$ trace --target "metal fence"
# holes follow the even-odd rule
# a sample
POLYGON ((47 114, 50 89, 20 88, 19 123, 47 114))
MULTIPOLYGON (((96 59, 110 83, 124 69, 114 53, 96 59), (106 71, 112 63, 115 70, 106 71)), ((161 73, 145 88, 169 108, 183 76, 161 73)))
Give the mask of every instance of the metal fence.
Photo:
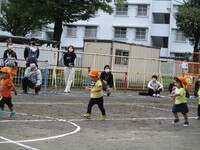
MULTIPOLYGON (((76 66, 75 71, 75 77, 71 87, 85 87, 89 82, 88 73, 89 69, 93 69, 94 68, 103 71, 103 67, 106 65, 111 65, 111 70, 113 74, 114 80, 114 89, 122 89, 124 90, 129 89, 146 89, 148 83, 151 79, 151 76, 155 74, 159 76, 159 80, 163 83, 165 89, 167 89, 169 85, 173 80, 173 78, 177 73, 177 69, 181 69, 179 65, 177 68, 177 63, 174 61, 163 60, 157 59, 143 58, 139 58, 123 56, 116 56, 112 55, 78 52, 76 53, 79 58, 76 59, 76 66)), ((43 84, 45 88, 51 87, 58 88, 64 88, 65 84, 64 79, 64 66, 60 62, 58 67, 57 62, 62 60, 62 53, 66 51, 59 51, 54 49, 50 49, 40 48, 39 67, 42 71, 43 77, 43 84), (48 60, 50 66, 45 68, 45 64, 44 60, 48 60), (60 55, 60 59, 58 60, 58 55, 60 55)), ((17 54, 20 60, 18 74, 14 78, 14 84, 20 86, 21 84, 21 80, 24 74, 25 68, 25 62, 22 55, 23 55, 24 45, 19 47, 15 47, 15 51, 17 54)), ((6 49, 4 45, 0 45, 1 53, 6 49)), ((0 58, 2 59, 3 54, 0 58)))

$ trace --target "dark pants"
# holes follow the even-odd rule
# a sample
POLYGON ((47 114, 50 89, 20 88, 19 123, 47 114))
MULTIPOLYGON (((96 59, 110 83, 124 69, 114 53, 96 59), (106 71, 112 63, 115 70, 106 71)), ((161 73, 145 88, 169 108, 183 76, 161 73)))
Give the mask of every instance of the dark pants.
POLYGON ((200 103, 198 106, 198 115, 200 118, 200 103))
POLYGON ((157 91, 155 91, 149 88, 148 93, 150 96, 153 96, 153 94, 160 94, 161 89, 157 91))
POLYGON ((40 91, 41 87, 41 85, 39 86, 36 87, 38 88, 34 88, 36 85, 36 83, 32 83, 28 78, 29 77, 24 77, 22 80, 22 87, 24 92, 27 93, 27 87, 29 87, 35 89, 35 93, 38 93, 40 91))
POLYGON ((92 109, 93 105, 97 104, 102 114, 102 115, 106 115, 105 110, 103 104, 103 97, 99 97, 101 98, 91 98, 88 104, 87 113, 90 114, 91 114, 92 109))
POLYGON ((0 97, 0 107, 3 108, 4 108, 4 104, 5 104, 10 108, 14 107, 13 106, 13 105, 11 101, 11 96, 10 98, 4 97, 0 97))

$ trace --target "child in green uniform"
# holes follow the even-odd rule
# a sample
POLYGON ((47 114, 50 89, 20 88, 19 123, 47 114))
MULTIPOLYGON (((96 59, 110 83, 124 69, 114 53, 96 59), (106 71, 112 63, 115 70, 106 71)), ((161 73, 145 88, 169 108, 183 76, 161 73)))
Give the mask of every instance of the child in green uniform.
POLYGON ((97 104, 102 114, 102 117, 101 115, 100 120, 105 120, 106 114, 103 104, 104 101, 103 100, 102 83, 100 79, 99 78, 99 71, 96 69, 92 69, 90 73, 89 74, 91 83, 91 87, 90 88, 86 87, 86 91, 87 90, 91 92, 91 98, 88 104, 87 113, 88 114, 84 114, 84 117, 88 119, 92 118, 91 117, 91 113, 93 105, 97 104))
POLYGON ((197 115, 197 120, 200 120, 200 88, 198 91, 198 95, 197 100, 199 101, 198 104, 197 113, 198 117, 197 115))
POLYGON ((175 99, 175 103, 172 108, 173 116, 174 114, 175 120, 171 123, 175 123, 179 122, 179 118, 177 113, 180 112, 183 114, 185 122, 184 121, 184 126, 188 126, 189 124, 188 120, 188 116, 187 113, 189 112, 186 99, 185 94, 186 96, 186 90, 185 85, 186 87, 187 83, 184 77, 180 76, 181 77, 176 77, 175 80, 175 86, 178 88, 175 90, 175 94, 169 95, 171 97, 170 102, 172 103, 175 99))

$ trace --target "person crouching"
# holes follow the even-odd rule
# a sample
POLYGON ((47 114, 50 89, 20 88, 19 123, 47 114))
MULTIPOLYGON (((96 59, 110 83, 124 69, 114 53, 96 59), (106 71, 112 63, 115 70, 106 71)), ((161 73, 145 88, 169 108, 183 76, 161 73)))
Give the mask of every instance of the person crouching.
POLYGON ((24 78, 22 79, 22 83, 23 93, 27 94, 25 93, 27 93, 27 87, 29 87, 33 89, 35 89, 35 94, 38 94, 41 88, 42 79, 41 72, 37 67, 36 64, 36 60, 32 60, 31 62, 30 60, 30 65, 27 69, 26 67, 24 78))

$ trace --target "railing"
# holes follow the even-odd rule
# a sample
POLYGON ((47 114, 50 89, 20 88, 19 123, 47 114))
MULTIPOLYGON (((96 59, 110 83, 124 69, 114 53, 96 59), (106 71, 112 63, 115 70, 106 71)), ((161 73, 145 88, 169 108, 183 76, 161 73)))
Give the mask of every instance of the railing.
MULTIPOLYGON (((180 75, 181 68, 179 63, 178 67, 175 61, 162 60, 158 59, 140 58, 125 56, 119 56, 103 54, 86 53, 80 52, 76 52, 77 56, 81 59, 76 59, 76 65, 75 72, 75 77, 71 87, 84 87, 89 84, 89 80, 88 75, 89 69, 99 69, 101 73, 105 65, 111 65, 111 70, 113 74, 114 80, 114 88, 124 90, 125 93, 127 89, 145 89, 153 74, 159 75, 159 79, 163 85, 166 90, 169 85, 173 80, 173 76, 180 75), (127 59, 127 65, 121 64, 116 64, 116 58, 127 59)), ((52 87, 57 88, 64 88, 65 84, 64 79, 64 65, 57 66, 58 51, 60 54, 66 51, 60 51, 52 49, 46 49, 40 48, 41 52, 41 56, 39 58, 39 67, 43 74, 43 84, 44 88, 52 87), (41 66, 46 62, 40 60, 46 60, 47 57, 50 62, 50 66, 46 68, 41 66)), ((21 80, 24 74, 25 68, 25 62, 22 55, 23 53, 24 47, 16 47, 15 50, 20 60, 18 74, 14 77, 14 81, 15 85, 21 86, 21 80)), ((2 53, 5 47, 0 45, 2 53)))

